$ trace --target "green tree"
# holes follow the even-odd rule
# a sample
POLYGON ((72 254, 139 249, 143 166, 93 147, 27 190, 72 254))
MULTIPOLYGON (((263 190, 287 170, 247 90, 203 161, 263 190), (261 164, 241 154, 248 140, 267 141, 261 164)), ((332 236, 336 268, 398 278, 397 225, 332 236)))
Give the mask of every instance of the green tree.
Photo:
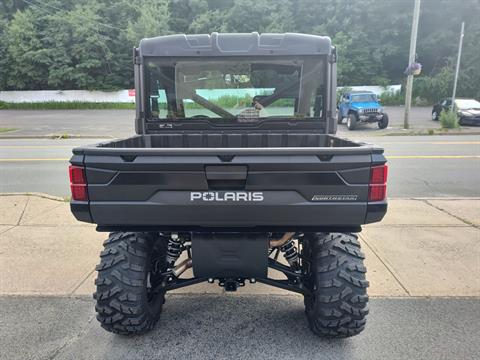
MULTIPOLYGON (((7 85, 8 64, 7 59, 7 45, 5 41, 0 41, 0 90, 5 89, 7 85)), ((0 39, 5 39, 7 35, 6 32, 8 24, 8 19, 0 17, 0 39)))
MULTIPOLYGON (((131 50, 141 38, 176 33, 245 32, 300 32, 330 36, 338 50, 338 64, 339 86, 402 83, 405 79, 403 72, 407 65, 410 33, 414 0, 357 1, 340 0, 143 0, 135 2, 124 0, 3 0, 0 4, 0 89, 84 89, 112 89, 132 86, 131 50)), ((480 23, 478 19, 480 0, 465 0, 458 2, 448 0, 422 1, 416 60, 423 64, 422 75, 415 80, 414 94, 432 101, 451 92, 460 25, 462 21, 466 21, 466 32, 458 86, 458 96, 480 98, 480 23)))
POLYGON ((193 19, 193 15, 189 6, 189 0, 170 0, 169 5, 169 12, 171 15, 168 20, 169 24, 169 28, 175 33, 186 33, 190 24, 193 19))
POLYGON ((216 32, 222 32, 226 31, 226 26, 224 20, 227 12, 217 9, 209 10, 196 16, 188 28, 188 33, 196 33, 198 34, 216 32))
POLYGON ((50 62, 49 63, 48 51, 43 45, 40 39, 39 34, 44 26, 42 19, 38 18, 35 10, 27 9, 22 12, 17 11, 9 23, 5 32, 5 39, 6 55, 4 63, 6 66, 6 76, 5 83, 7 88, 20 89, 42 89, 47 87, 47 80, 50 62))
POLYGON ((168 24, 169 18, 169 0, 144 0, 136 3, 135 2, 134 9, 138 14, 135 19, 128 21, 127 32, 127 38, 132 46, 137 45, 142 38, 152 37, 169 34, 170 33, 168 24))

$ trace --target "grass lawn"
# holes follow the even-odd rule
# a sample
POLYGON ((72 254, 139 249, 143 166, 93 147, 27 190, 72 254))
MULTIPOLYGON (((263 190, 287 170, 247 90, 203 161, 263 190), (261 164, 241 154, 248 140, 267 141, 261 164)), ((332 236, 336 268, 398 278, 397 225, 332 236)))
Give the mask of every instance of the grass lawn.
POLYGON ((11 128, 4 128, 0 127, 0 133, 3 133, 13 131, 17 129, 11 128))
POLYGON ((53 101, 49 102, 33 103, 29 102, 15 103, 4 102, 0 101, 0 110, 4 109, 15 110, 54 110, 59 109, 59 110, 82 109, 135 109, 135 103, 127 103, 89 102, 57 102, 53 101))

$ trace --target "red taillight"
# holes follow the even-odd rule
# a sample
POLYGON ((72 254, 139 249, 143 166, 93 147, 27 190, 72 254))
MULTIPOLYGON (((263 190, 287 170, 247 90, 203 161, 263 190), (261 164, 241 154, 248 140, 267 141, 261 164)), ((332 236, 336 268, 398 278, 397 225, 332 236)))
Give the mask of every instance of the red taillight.
POLYGON ((86 182, 85 169, 82 167, 71 165, 70 164, 69 169, 70 182, 72 199, 78 201, 88 201, 88 197, 87 186, 86 182))
POLYGON ((382 184, 384 185, 370 185, 369 192, 369 201, 372 202, 379 201, 383 201, 386 197, 386 184, 382 184))
POLYGON ((386 196, 386 186, 388 170, 388 165, 382 165, 380 166, 375 166, 371 168, 369 190, 369 201, 372 202, 377 201, 381 201, 385 200, 386 196))
POLYGON ((73 185, 72 183, 71 188, 72 199, 78 201, 88 201, 88 196, 87 189, 86 185, 82 184, 83 185, 73 185))
POLYGON ((86 179, 84 169, 85 168, 77 166, 71 165, 69 167, 70 183, 73 184, 86 184, 86 179))
POLYGON ((386 184, 387 181, 388 167, 387 165, 383 165, 381 166, 375 166, 371 168, 371 173, 370 184, 386 184))

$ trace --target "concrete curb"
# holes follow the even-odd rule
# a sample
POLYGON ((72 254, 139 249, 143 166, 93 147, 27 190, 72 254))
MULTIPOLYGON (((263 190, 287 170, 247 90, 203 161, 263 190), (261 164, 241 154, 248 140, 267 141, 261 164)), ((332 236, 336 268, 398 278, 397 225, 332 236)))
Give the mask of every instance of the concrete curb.
POLYGON ((415 130, 409 129, 404 132, 400 131, 399 132, 395 132, 380 134, 377 136, 386 136, 384 137, 393 136, 437 136, 435 135, 441 136, 445 136, 449 135, 449 136, 472 135, 480 135, 480 131, 473 131, 469 132, 457 131, 452 132, 444 131, 439 131, 435 129, 433 134, 428 133, 429 129, 415 130))
POLYGON ((390 198, 388 199, 395 200, 404 200, 406 199, 423 201, 424 200, 445 200, 449 201, 460 200, 480 200, 480 197, 418 197, 406 198, 402 198, 398 197, 400 198, 390 198))
POLYGON ((29 192, 14 192, 10 193, 0 193, 0 197, 3 196, 32 196, 61 202, 65 202, 70 201, 64 198, 47 194, 43 193, 29 192))

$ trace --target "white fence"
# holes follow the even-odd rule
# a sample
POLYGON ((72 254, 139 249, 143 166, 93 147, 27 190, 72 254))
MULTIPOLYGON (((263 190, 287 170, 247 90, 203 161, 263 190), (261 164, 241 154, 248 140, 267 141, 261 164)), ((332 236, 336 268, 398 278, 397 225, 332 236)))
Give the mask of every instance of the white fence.
POLYGON ((0 91, 0 101, 15 103, 29 102, 33 103, 52 102, 100 102, 123 103, 127 102, 134 103, 135 101, 135 95, 133 90, 124 90, 108 92, 100 91, 72 90, 39 90, 37 91, 0 91))
MULTIPOLYGON (((401 85, 391 85, 386 87, 378 86, 349 86, 345 87, 348 88, 354 91, 370 91, 378 95, 380 95, 386 92, 389 92, 393 94, 400 91, 401 89, 401 85)), ((336 89, 341 89, 344 87, 339 87, 336 89)))
MULTIPOLYGON (((50 102, 99 102, 124 103, 128 102, 135 103, 135 95, 134 90, 124 90, 108 92, 100 91, 72 90, 39 90, 37 91, 0 91, 0 101, 15 103, 29 102, 33 103, 50 102)), ((395 92, 401 90, 401 85, 392 85, 385 88, 380 86, 357 86, 347 87, 356 90, 364 90, 371 91, 379 95, 385 92, 395 92)))

